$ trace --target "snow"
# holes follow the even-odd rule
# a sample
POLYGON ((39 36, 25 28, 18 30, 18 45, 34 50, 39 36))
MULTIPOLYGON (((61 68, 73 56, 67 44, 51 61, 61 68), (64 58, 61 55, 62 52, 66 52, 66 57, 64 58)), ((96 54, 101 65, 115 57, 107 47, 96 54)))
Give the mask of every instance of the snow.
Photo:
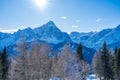
POLYGON ((45 41, 49 43, 58 44, 58 43, 66 41, 66 42, 70 42, 71 40, 71 39, 67 33, 63 32, 61 32, 61 30, 57 28, 53 21, 49 21, 49 22, 37 28, 33 29, 32 29, 29 27, 25 29, 21 30, 19 30, 13 34, 9 34, 5 33, 7 34, 1 32, 0 35, 0 44, 1 44, 0 48, 3 48, 5 46, 7 47, 11 45, 11 44, 15 44, 17 40, 18 40, 22 37, 24 37, 27 42, 33 41, 35 39, 42 41, 45 41))
POLYGON ((97 78, 96 75, 92 74, 88 76, 87 79, 88 80, 101 80, 97 78))
MULTIPOLYGON (((98 32, 83 33, 76 32, 72 32, 70 35, 70 36, 72 40, 73 41, 77 43, 83 43, 81 44, 88 46, 86 47, 90 47, 96 49, 97 49, 101 47, 104 41, 106 41, 108 45, 111 45, 117 42, 120 42, 120 25, 115 28, 109 29, 103 29, 102 31, 98 32)), ((112 49, 112 46, 111 47, 112 49)))
MULTIPOLYGON (((108 45, 111 45, 111 47, 116 44, 118 43, 116 42, 120 42, 120 25, 115 28, 109 29, 105 29, 99 32, 95 32, 83 33, 75 32, 71 32, 71 33, 69 36, 67 33, 63 32, 59 29, 57 27, 54 23, 53 21, 49 21, 49 22, 37 28, 33 29, 29 28, 29 27, 25 29, 21 30, 19 30, 16 32, 12 34, 4 33, 0 32, 0 44, 1 44, 0 48, 6 46, 6 47, 12 45, 10 44, 15 44, 16 41, 20 39, 21 35, 22 36, 26 39, 27 42, 33 41, 34 39, 46 41, 49 43, 57 44, 63 42, 72 42, 72 41, 77 43, 81 43, 87 47, 88 47, 92 48, 97 49, 101 47, 104 41, 106 41, 108 45)), ((120 47, 119 45, 118 47, 120 47)))

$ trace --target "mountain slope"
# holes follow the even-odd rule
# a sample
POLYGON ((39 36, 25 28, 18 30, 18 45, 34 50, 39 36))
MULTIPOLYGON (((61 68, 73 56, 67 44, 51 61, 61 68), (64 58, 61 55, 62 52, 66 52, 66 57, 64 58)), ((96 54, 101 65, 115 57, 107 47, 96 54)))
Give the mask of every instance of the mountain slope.
POLYGON ((69 35, 65 32, 63 32, 59 29, 57 27, 54 23, 55 22, 49 21, 49 22, 37 28, 33 29, 29 28, 29 27, 25 29, 21 30, 19 30, 16 32, 12 34, 5 33, 1 33, 0 31, 0 50, 4 48, 5 46, 8 47, 8 51, 9 53, 13 53, 13 49, 17 41, 19 41, 22 36, 28 44, 29 44, 35 40, 37 40, 41 43, 43 44, 46 43, 50 44, 52 47, 53 51, 56 50, 58 51, 63 48, 63 47, 67 42, 67 44, 69 43, 74 52, 75 52, 77 44, 78 43, 82 43, 84 45, 83 48, 83 54, 89 63, 91 63, 93 56, 95 52, 95 48, 96 50, 99 49, 102 45, 104 41, 106 41, 108 45, 108 48, 113 48, 113 49, 117 47, 120 47, 120 25, 115 28, 111 29, 105 29, 99 32, 93 32, 85 33, 73 32, 69 35))
POLYGON ((39 36, 38 39, 49 42, 50 43, 56 43, 54 44, 61 42, 65 42, 63 41, 67 42, 65 41, 69 42, 73 42, 72 41, 68 34, 64 32, 63 32, 59 29, 58 29, 54 23, 55 22, 50 21, 46 24, 45 24, 38 28, 35 28, 34 31, 37 36, 39 36))
MULTIPOLYGON (((8 51, 9 54, 13 54, 15 53, 14 49, 16 42, 20 40, 21 37, 24 38, 28 45, 30 45, 35 40, 39 41, 40 44, 49 43, 47 44, 51 45, 52 51, 51 53, 55 51, 61 52, 59 51, 62 49, 65 44, 70 44, 71 47, 75 54, 77 44, 72 41, 69 35, 65 32, 63 32, 59 29, 57 27, 54 23, 55 22, 49 21, 49 22, 37 28, 33 29, 29 28, 29 27, 25 29, 21 30, 19 30, 16 32, 12 34, 2 33, 0 33, 0 35, 3 35, 0 38, 0 49, 3 49, 5 45, 7 47, 8 51)), ((94 55, 95 51, 94 49, 85 47, 84 45, 83 47, 83 55, 84 55, 86 60, 90 63, 91 63, 93 55, 94 55)))
MULTIPOLYGON (((94 48, 95 49, 99 49, 102 45, 104 41, 106 41, 108 45, 111 45, 111 47, 109 46, 109 48, 114 48, 112 47, 113 45, 112 44, 116 45, 115 44, 115 43, 120 42, 120 25, 115 28, 111 29, 105 29, 99 32, 95 32, 85 33, 80 33, 76 32, 78 33, 72 32, 70 35, 71 39, 75 42, 77 43, 81 43, 80 42, 88 47, 94 48)), ((118 47, 120 47, 119 45, 118 47)))
POLYGON ((20 39, 22 37, 24 37, 27 42, 33 41, 35 39, 45 41, 49 43, 53 43, 56 44, 62 42, 72 42, 72 41, 68 34, 64 32, 61 32, 60 29, 58 29, 54 23, 55 22, 50 21, 49 22, 39 27, 34 29, 28 28, 22 30, 18 30, 18 31, 12 34, 6 34, 8 33, 4 34, 6 33, 0 33, 0 45, 1 43, 0 47, 3 48, 5 46, 9 46, 16 43, 16 41, 20 39))

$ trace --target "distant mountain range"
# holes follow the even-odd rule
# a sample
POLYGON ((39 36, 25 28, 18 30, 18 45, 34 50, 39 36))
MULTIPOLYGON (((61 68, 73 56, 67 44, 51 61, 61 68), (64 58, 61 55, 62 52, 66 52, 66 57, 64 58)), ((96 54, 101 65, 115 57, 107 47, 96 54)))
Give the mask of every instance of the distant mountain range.
POLYGON ((76 49, 76 47, 78 43, 82 43, 84 45, 83 48, 83 53, 86 59, 89 63, 91 63, 93 56, 97 48, 98 50, 102 45, 104 41, 106 41, 108 45, 109 48, 113 48, 114 49, 116 47, 120 47, 120 45, 117 44, 120 44, 120 25, 115 28, 111 29, 105 29, 99 32, 80 33, 78 32, 71 32, 71 34, 67 34, 66 32, 63 32, 59 29, 57 27, 54 23, 53 21, 50 21, 45 24, 37 28, 33 29, 29 28, 29 27, 25 29, 21 30, 19 30, 16 32, 12 34, 4 33, 0 32, 0 49, 3 49, 4 46, 8 47, 8 52, 11 53, 13 52, 13 47, 16 43, 21 37, 24 37, 27 43, 30 43, 34 41, 34 40, 38 40, 40 43, 44 43, 46 42, 50 44, 52 46, 53 50, 58 50, 58 51, 63 48, 63 47, 65 43, 69 43, 71 47, 73 50, 74 52, 76 49))
POLYGON ((120 44, 120 26, 119 24, 116 28, 108 29, 101 30, 100 32, 95 32, 83 33, 75 32, 71 32, 70 36, 72 40, 73 41, 77 43, 81 43, 80 42, 84 45, 88 47, 95 48, 93 49, 97 49, 101 48, 102 45, 104 41, 106 41, 109 48, 115 49, 114 48, 120 47, 120 45, 117 44, 120 44))

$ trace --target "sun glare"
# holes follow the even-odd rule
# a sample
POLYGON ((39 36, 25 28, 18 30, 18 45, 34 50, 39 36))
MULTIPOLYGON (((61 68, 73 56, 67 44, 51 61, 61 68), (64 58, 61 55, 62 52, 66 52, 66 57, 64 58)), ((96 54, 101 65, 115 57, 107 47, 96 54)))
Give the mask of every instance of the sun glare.
POLYGON ((35 4, 38 8, 42 10, 46 8, 45 7, 47 6, 47 0, 33 0, 35 4))

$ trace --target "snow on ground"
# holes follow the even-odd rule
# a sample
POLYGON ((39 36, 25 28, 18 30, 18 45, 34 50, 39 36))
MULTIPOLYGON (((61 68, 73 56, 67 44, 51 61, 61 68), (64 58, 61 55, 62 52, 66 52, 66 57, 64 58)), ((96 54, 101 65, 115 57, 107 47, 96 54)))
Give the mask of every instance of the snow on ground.
POLYGON ((88 80, 101 80, 97 78, 96 75, 92 74, 88 76, 87 79, 88 80))

